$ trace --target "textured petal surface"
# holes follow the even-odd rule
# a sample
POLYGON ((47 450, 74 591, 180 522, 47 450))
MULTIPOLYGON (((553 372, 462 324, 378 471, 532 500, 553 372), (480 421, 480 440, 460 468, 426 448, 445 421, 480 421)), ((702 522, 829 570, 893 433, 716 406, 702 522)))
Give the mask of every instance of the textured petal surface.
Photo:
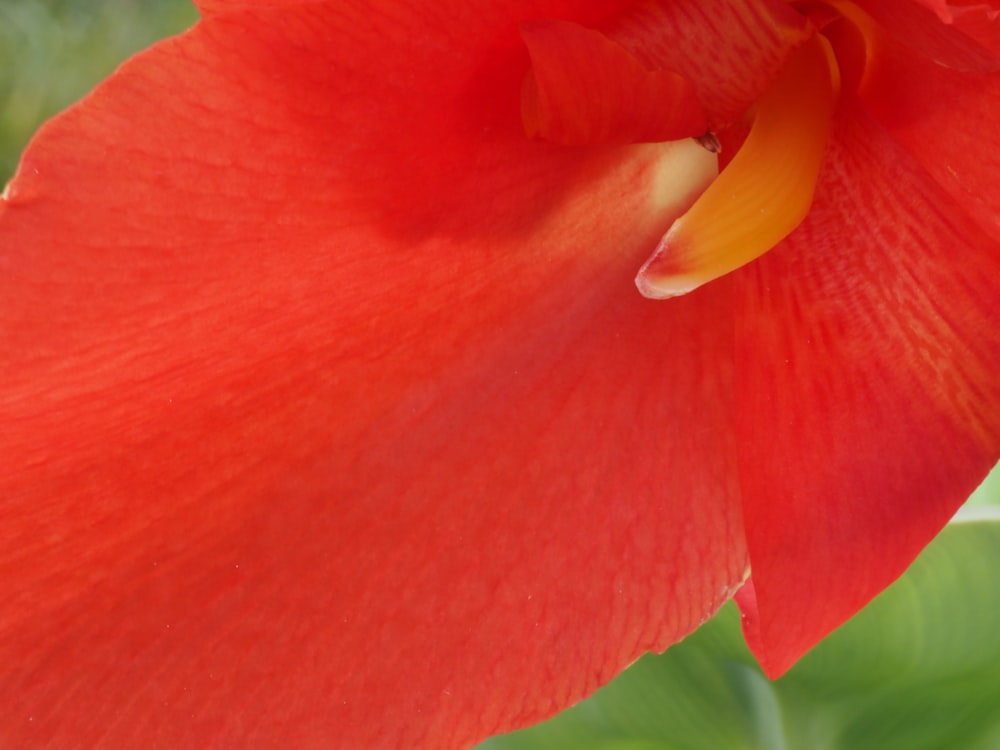
POLYGON ((0 372, 0 495, 5 522, 0 531, 0 746, 33 748, 462 747, 489 733, 541 718, 580 698, 649 648, 661 649, 695 627, 725 599, 745 570, 733 431, 731 297, 726 283, 667 308, 635 295, 633 271, 681 208, 672 175, 678 147, 658 145, 569 152, 524 138, 517 105, 528 58, 516 31, 523 10, 382 7, 337 3, 227 12, 142 56, 76 109, 44 128, 0 205, 0 372))
POLYGON ((779 675, 805 651, 901 573, 994 464, 1000 451, 1000 315, 996 304, 1000 246, 857 104, 839 119, 812 214, 781 246, 736 276, 742 300, 737 318, 740 463, 753 586, 740 593, 748 639, 769 675, 779 675))

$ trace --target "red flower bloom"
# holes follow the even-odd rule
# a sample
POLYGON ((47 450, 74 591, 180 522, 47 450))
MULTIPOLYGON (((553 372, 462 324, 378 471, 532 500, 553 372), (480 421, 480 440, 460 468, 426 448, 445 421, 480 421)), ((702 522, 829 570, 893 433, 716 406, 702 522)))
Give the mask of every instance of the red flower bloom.
POLYGON ((0 500, 3 510, 0 562, 0 745, 14 747, 463 747, 489 734, 539 720, 584 696, 647 649, 663 649, 698 626, 754 571, 741 595, 750 642, 770 674, 777 674, 901 573, 1000 455, 1000 152, 995 5, 896 0, 788 4, 779 0, 403 2, 202 0, 203 23, 135 58, 85 101, 42 129, 0 203, 0 500), (686 137, 701 136, 731 167, 669 231, 712 174, 714 155, 686 137), (632 279, 657 246, 638 283, 651 296, 702 288, 664 303, 641 298, 632 279))

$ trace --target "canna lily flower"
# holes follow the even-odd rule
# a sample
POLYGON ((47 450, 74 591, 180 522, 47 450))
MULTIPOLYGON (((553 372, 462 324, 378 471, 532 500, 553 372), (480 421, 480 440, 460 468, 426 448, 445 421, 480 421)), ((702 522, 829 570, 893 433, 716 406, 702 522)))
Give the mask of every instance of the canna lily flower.
POLYGON ((131 60, 85 100, 45 126, 28 149, 0 204, 0 550, 0 746, 42 748, 456 748, 544 718, 584 697, 647 650, 662 650, 692 631, 738 590, 749 644, 774 677, 899 575, 1000 457, 1000 162, 997 4, 912 0, 744 0, 403 2, 200 0, 201 23, 131 60))

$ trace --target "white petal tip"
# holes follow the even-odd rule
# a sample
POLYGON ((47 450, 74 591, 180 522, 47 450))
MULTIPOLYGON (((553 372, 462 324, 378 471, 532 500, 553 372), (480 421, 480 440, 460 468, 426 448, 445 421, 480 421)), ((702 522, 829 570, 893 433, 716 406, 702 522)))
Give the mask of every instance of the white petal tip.
POLYGON ((705 282, 686 277, 651 278, 641 270, 636 277, 635 283, 641 295, 649 299, 658 300, 667 299, 685 295, 701 286, 705 282))

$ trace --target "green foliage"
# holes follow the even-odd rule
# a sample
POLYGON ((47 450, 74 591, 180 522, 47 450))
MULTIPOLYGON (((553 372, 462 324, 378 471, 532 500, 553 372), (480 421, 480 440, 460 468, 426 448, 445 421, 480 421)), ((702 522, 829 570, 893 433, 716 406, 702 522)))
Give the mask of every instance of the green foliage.
POLYGON ((662 656, 648 655, 596 695, 543 725, 487 741, 480 750, 801 750, 983 750, 1000 747, 1000 627, 1000 509, 987 507, 968 511, 965 519, 950 525, 899 581, 808 655, 781 680, 768 682, 742 643, 738 613, 732 604, 697 632, 662 656))
POLYGON ((82 96, 126 58, 160 38, 180 31, 197 21, 197 13, 190 0, 1 0, 0 5, 0 186, 12 175, 20 154, 31 135, 43 121, 82 96))
POLYGON ((998 464, 969 500, 969 505, 985 505, 989 504, 1000 505, 1000 466, 998 464))

